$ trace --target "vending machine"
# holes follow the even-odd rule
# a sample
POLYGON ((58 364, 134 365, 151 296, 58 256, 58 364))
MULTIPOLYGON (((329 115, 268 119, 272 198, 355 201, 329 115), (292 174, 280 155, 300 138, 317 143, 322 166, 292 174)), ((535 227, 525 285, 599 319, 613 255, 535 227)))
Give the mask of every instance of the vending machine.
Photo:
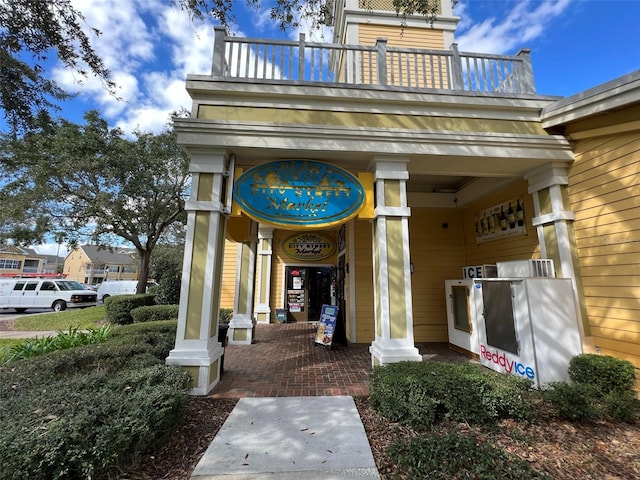
MULTIPOLYGON (((547 277, 502 277, 498 263, 498 277, 447 281, 449 304, 448 309, 454 313, 449 322, 449 342, 477 355, 481 364, 496 371, 520 376, 529 379, 537 386, 543 386, 553 382, 567 380, 569 363, 572 357, 582 353, 582 346, 577 306, 571 279, 547 277), (465 331, 464 314, 468 317, 468 332, 465 331)), ((502 274, 508 275, 514 272, 512 268, 506 268, 502 274)))
POLYGON ((478 325, 475 295, 474 289, 476 284, 474 278, 468 278, 456 280, 445 280, 448 333, 449 344, 451 348, 465 354, 470 354, 477 357, 479 353, 478 325))
POLYGON ((537 386, 543 386, 553 382, 568 380, 568 368, 571 358, 583 352, 572 280, 555 278, 498 278, 477 280, 477 298, 481 303, 481 314, 477 316, 480 363, 491 369, 528 378, 537 386))

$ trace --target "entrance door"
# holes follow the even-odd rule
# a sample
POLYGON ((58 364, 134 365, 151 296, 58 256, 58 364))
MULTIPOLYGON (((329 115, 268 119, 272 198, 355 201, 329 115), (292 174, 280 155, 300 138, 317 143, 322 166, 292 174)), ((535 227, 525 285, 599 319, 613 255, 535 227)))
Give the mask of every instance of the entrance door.
POLYGON ((332 267, 288 266, 286 270, 286 307, 289 312, 289 321, 308 322, 318 321, 320 317, 323 304, 331 304, 331 295, 332 267))

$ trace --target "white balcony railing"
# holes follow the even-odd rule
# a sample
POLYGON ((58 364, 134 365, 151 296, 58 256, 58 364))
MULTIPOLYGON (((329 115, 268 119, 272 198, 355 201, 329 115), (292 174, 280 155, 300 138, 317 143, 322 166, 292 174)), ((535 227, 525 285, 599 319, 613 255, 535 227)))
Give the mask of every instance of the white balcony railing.
POLYGON ((309 83, 400 88, 451 90, 500 94, 535 94, 535 87, 530 59, 530 50, 523 49, 514 56, 509 56, 458 52, 457 45, 453 44, 451 50, 435 50, 387 47, 386 39, 378 39, 375 46, 348 45, 307 42, 303 33, 298 41, 279 41, 233 37, 227 36, 223 27, 216 27, 212 72, 213 77, 256 81, 266 83, 277 81, 299 84, 309 83))

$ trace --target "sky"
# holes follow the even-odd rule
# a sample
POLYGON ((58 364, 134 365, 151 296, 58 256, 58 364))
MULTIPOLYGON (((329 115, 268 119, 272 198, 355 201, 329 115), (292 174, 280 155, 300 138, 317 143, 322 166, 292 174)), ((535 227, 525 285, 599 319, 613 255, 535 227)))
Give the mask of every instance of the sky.
MULTIPOLYGON (((49 66, 51 75, 65 90, 78 93, 74 99, 63 103, 59 116, 81 124, 83 112, 96 108, 110 124, 128 133, 138 130, 145 132, 159 132, 166 128, 171 113, 182 108, 190 109, 191 103, 185 88, 186 74, 206 74, 210 72, 213 47, 213 22, 194 21, 169 0, 71 0, 86 18, 86 24, 103 32, 99 37, 92 37, 95 50, 104 60, 118 86, 116 96, 110 95, 99 80, 85 79, 52 60, 49 66)), ((461 18, 455 36, 460 51, 499 54, 515 54, 522 48, 530 48, 538 94, 566 97, 640 69, 640 0, 459 0, 453 13, 461 18)), ((234 0, 237 22, 232 28, 233 35, 243 37, 277 39, 297 39, 300 31, 281 32, 266 12, 246 9, 244 0, 234 0)), ((301 30, 313 41, 331 41, 331 31, 315 32, 306 27, 301 30)), ((34 246, 41 254, 55 254, 57 245, 34 246)), ((273 1, 263 0, 263 11, 273 1)))

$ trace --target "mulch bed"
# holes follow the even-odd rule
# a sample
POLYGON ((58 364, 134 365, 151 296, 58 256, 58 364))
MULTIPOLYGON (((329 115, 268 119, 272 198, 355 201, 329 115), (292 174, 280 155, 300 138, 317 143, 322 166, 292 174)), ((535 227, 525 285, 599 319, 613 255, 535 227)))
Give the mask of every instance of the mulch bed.
MULTIPOLYGON (((553 480, 627 480, 640 479, 640 421, 632 424, 603 422, 590 422, 576 425, 558 420, 550 419, 543 422, 528 424, 506 420, 488 428, 473 427, 466 424, 442 424, 435 429, 433 433, 445 433, 453 428, 462 433, 473 435, 529 462, 536 470, 546 472, 553 480)), ((170 442, 153 455, 148 457, 133 471, 123 473, 117 478, 136 480, 187 480, 197 463, 235 405, 237 400, 192 397, 189 401, 185 422, 178 430, 170 442)), ((416 434, 412 429, 379 416, 369 406, 368 397, 358 397, 355 401, 369 439, 379 472, 384 480, 401 479, 402 475, 385 454, 386 448, 395 441, 407 439, 416 434)))

